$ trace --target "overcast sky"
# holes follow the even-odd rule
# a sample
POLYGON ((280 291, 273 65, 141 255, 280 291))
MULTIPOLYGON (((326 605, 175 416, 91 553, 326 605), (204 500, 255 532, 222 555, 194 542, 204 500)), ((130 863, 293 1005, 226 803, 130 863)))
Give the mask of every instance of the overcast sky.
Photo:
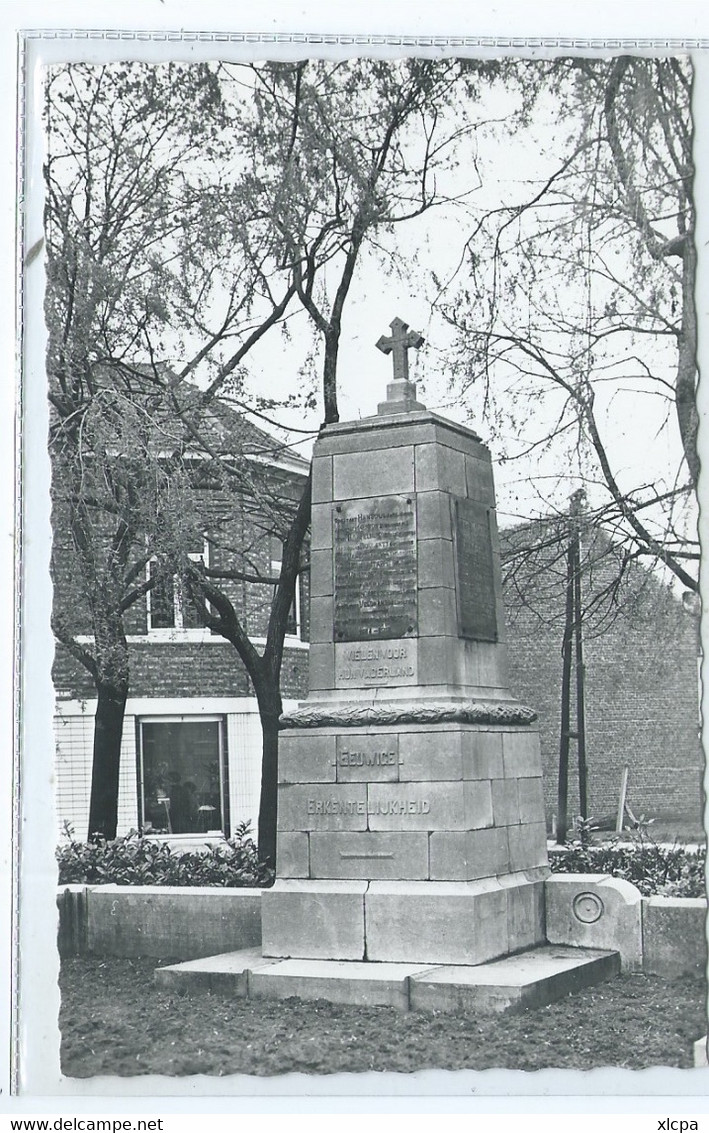
MULTIPOLYGON (((495 460, 499 518, 503 525, 562 506, 581 481, 573 477, 565 450, 559 447, 547 453, 501 463, 500 458, 526 450, 553 421, 559 399, 550 398, 543 409, 523 420, 521 432, 502 429, 494 439, 484 415, 484 389, 475 387, 464 399, 448 388, 453 334, 433 301, 453 297, 465 240, 482 210, 511 206, 528 200, 558 166, 567 136, 575 127, 568 115, 560 123, 550 97, 539 99, 527 129, 513 129, 508 118, 518 101, 499 85, 483 92, 470 117, 483 125, 460 144, 460 168, 438 187, 445 194, 471 193, 463 204, 436 209, 395 229, 396 250, 410 271, 385 277, 379 259, 371 253, 362 257, 346 304, 338 363, 339 408, 342 421, 373 415, 391 376, 391 362, 374 345, 393 317, 399 316, 426 338, 423 349, 410 352, 411 378, 419 383, 419 397, 432 410, 472 426, 491 447, 495 460), (430 272, 451 283, 450 293, 441 297, 431 281, 430 272)), ((667 404, 653 396, 638 396, 639 384, 630 382, 598 388, 597 413, 619 481, 625 490, 656 481, 666 490, 679 465, 682 449, 673 414, 667 420, 667 404)), ((246 361, 254 389, 285 393, 293 387, 293 374, 304 364, 313 340, 304 315, 299 313, 289 323, 291 338, 286 345, 278 334, 267 336, 246 361)), ((673 344, 654 340, 647 343, 647 360, 672 384, 677 354, 673 344)), ((320 400, 306 423, 316 429, 320 423, 320 400)), ((292 438, 304 454, 309 451, 309 440, 292 438)), ((568 294, 569 306, 583 301, 583 294, 568 294)), ((632 272, 631 254, 627 251, 627 272, 632 272)), ((485 312, 479 311, 479 326, 484 326, 485 312)), ((603 304, 603 295, 595 293, 594 302, 603 304)), ((593 462, 579 469, 588 474, 593 462)))

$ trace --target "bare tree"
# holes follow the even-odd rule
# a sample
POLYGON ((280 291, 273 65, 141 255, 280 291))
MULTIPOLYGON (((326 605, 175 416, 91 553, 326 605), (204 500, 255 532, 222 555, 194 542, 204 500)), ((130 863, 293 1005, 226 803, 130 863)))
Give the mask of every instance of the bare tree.
MULTIPOLYGON (((497 64, 415 60, 397 62, 359 61, 161 69, 143 66, 63 68, 49 80, 47 102, 49 153, 47 165, 48 298, 50 398, 61 425, 65 466, 78 476, 80 454, 74 431, 98 393, 107 387, 129 396, 136 378, 153 384, 179 427, 180 445, 189 443, 209 460, 209 474, 236 497, 263 508, 284 549, 277 579, 252 571, 247 547, 229 564, 199 567, 190 560, 184 543, 174 546, 170 567, 186 580, 208 626, 231 641, 254 683, 263 729, 263 781, 259 820, 261 858, 275 860, 278 721, 281 711, 280 675, 286 629, 298 576, 303 569, 310 508, 309 476, 298 499, 290 499, 277 520, 269 493, 236 451, 204 425, 225 395, 242 412, 274 410, 270 398, 248 399, 243 363, 259 341, 298 309, 310 321, 321 366, 318 393, 324 424, 338 420, 337 368, 344 311, 357 266, 365 255, 396 256, 396 227, 450 201, 436 180, 455 163, 458 144, 476 125, 471 114, 462 126, 457 110, 474 99, 478 83, 495 74, 497 64), (229 593, 229 583, 250 579, 270 588, 272 597, 264 649, 257 650, 229 593)), ((127 681, 127 656, 120 610, 114 600, 109 624, 94 615, 94 641, 109 640, 127 681)), ((69 492, 72 529, 84 521, 85 506, 69 492)), ((97 588, 83 556, 85 589, 97 588)))
MULTIPOLYGON (((146 562, 158 552, 169 570, 190 539, 179 539, 186 513, 178 498, 189 482, 181 462, 186 448, 201 443, 194 430, 195 389, 184 380, 218 353, 218 378, 233 372, 249 349, 278 321, 296 290, 291 281, 276 295, 261 265, 267 250, 234 221, 234 203, 230 201, 231 237, 222 204, 227 119, 222 107, 219 81, 210 67, 78 64, 50 70, 45 101, 48 149, 45 167, 47 268, 45 311, 49 335, 47 363, 51 412, 50 448, 53 464, 55 551, 66 532, 74 570, 63 570, 55 553, 55 636, 90 673, 97 690, 89 832, 112 837, 116 831, 118 768, 130 665, 123 617, 156 581, 145 577, 146 562), (89 625, 80 626, 70 613, 83 608, 89 625), (170 364, 176 356, 182 361, 178 375, 170 364)), ((232 468, 239 446, 232 435, 232 468)), ((201 392, 201 408, 209 399, 209 390, 201 392)))
MULTIPOLYGON (((223 67, 230 81, 247 85, 254 96, 241 104, 237 116, 239 132, 255 170, 246 190, 252 193, 251 213, 271 225, 274 254, 294 284, 298 300, 311 321, 320 349, 320 393, 324 425, 339 420, 337 368, 345 305, 359 261, 393 235, 397 226, 449 201, 436 187, 436 177, 453 159, 462 131, 449 112, 456 101, 473 97, 478 72, 455 61, 440 63, 410 60, 397 64, 357 60, 338 64, 305 62, 254 68, 223 67)), ((194 584, 201 587, 205 622, 232 642, 254 682, 263 730, 263 758, 259 824, 259 851, 263 861, 275 862, 278 735, 282 703, 280 684, 285 619, 292 602, 296 577, 304 562, 304 545, 310 518, 311 483, 309 478, 284 538, 281 574, 275 589, 263 652, 254 649, 233 605, 218 585, 219 571, 206 569, 194 584)), ((481 63, 482 78, 495 70, 481 63)))
POLYGON ((453 299, 444 299, 446 316, 457 332, 455 387, 458 393, 482 389, 488 426, 502 446, 502 459, 522 458, 531 466, 542 510, 562 512, 571 488, 583 484, 590 502, 586 520, 604 528, 622 552, 620 571, 637 558, 660 563, 688 590, 697 590, 698 545, 695 534, 697 470, 696 343, 694 218, 690 62, 679 58, 653 59, 621 57, 612 60, 562 59, 543 65, 524 63, 523 83, 536 83, 555 156, 543 178, 520 188, 516 201, 479 216, 468 239, 462 269, 465 279, 453 299), (652 451, 651 472, 627 469, 628 441, 642 451, 656 449, 656 434, 676 440, 677 461, 660 469, 652 451), (548 456, 553 467, 550 492, 545 492, 543 475, 548 456))

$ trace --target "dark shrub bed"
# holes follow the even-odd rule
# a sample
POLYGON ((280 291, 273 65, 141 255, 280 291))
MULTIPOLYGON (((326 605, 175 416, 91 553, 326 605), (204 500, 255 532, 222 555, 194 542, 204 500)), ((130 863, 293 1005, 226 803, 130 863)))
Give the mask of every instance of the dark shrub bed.
MULTIPOLYGON (((232 887, 267 886, 273 882, 273 872, 258 860, 257 849, 246 824, 242 824, 231 839, 202 849, 185 852, 133 833, 109 842, 103 840, 87 843, 69 840, 57 850, 60 883, 232 887)), ((609 874, 633 882, 644 896, 705 897, 706 848, 691 850, 681 846, 668 847, 645 841, 630 846, 613 843, 602 845, 574 843, 567 848, 550 854, 552 872, 609 874)))
POLYGON ((259 887, 271 884, 274 872, 258 860, 257 848, 249 834, 248 824, 242 824, 231 839, 197 850, 184 852, 132 832, 127 836, 110 841, 99 840, 87 843, 71 840, 57 849, 60 885, 75 883, 174 886, 259 887))
POLYGON ((681 846, 669 847, 646 841, 641 841, 631 846, 612 843, 605 845, 591 845, 573 844, 568 849, 550 854, 550 866, 554 873, 605 873, 627 880, 636 886, 644 896, 689 897, 704 897, 706 893, 705 873, 706 847, 691 850, 681 846))

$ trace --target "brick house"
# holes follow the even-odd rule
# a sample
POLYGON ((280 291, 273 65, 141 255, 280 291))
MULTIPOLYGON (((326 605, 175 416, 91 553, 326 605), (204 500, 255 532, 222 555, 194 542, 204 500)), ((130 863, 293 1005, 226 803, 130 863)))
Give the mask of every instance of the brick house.
MULTIPOLYGON (((216 830, 228 835, 240 821, 256 821, 260 785, 261 729, 254 689, 233 645, 201 624, 195 610, 182 600, 178 579, 157 586, 125 613, 130 659, 130 687, 122 738, 118 821, 119 835, 135 828, 198 838, 216 830)), ((96 692, 89 672, 57 643, 53 671, 56 699, 56 806, 60 830, 68 822, 80 839, 87 832, 96 692)), ((235 507, 234 498, 197 479, 198 506, 204 518, 205 539, 189 553, 215 567, 229 569, 234 563, 229 547, 247 548, 251 574, 271 576, 278 572, 283 545, 251 501, 235 507), (209 538, 221 516, 219 541, 209 538)), ((298 499, 310 464, 263 431, 241 420, 237 421, 242 455, 256 467, 267 469, 272 498, 298 499)), ((307 693, 309 604, 307 573, 300 577, 286 637, 282 669, 282 694, 287 707, 307 693)), ((272 587, 254 582, 229 580, 221 583, 257 649, 265 636, 272 587)), ((55 510, 53 574, 66 570, 69 556, 61 552, 68 535, 55 510)), ((221 409, 219 429, 235 425, 234 415, 221 409)))

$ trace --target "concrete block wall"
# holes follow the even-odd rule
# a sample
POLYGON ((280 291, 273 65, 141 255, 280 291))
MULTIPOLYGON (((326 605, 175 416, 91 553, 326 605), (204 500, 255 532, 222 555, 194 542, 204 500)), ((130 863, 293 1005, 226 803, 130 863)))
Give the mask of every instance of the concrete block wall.
POLYGON ((644 897, 642 901, 643 969, 647 973, 667 976, 707 974, 707 903, 704 899, 681 898, 644 897))
POLYGON ((592 948, 612 949, 620 952, 622 970, 667 976, 690 975, 707 975, 707 900, 703 898, 642 897, 637 887, 622 879, 600 874, 555 874, 545 882, 546 934, 550 943, 592 948))
POLYGON ((60 952, 67 956, 73 944, 79 953, 114 956, 185 960, 258 945, 261 939, 261 889, 241 889, 153 887, 107 885, 82 887, 72 886, 59 892, 59 930, 60 952))
POLYGON ((545 883, 546 933, 548 943, 611 950, 620 952, 622 971, 637 971, 643 968, 642 908, 640 891, 627 881, 600 874, 556 874, 545 883))
POLYGON ((66 957, 84 955, 88 952, 88 918, 87 897, 88 891, 86 885, 67 885, 60 888, 57 898, 58 918, 57 944, 60 957, 66 957))

